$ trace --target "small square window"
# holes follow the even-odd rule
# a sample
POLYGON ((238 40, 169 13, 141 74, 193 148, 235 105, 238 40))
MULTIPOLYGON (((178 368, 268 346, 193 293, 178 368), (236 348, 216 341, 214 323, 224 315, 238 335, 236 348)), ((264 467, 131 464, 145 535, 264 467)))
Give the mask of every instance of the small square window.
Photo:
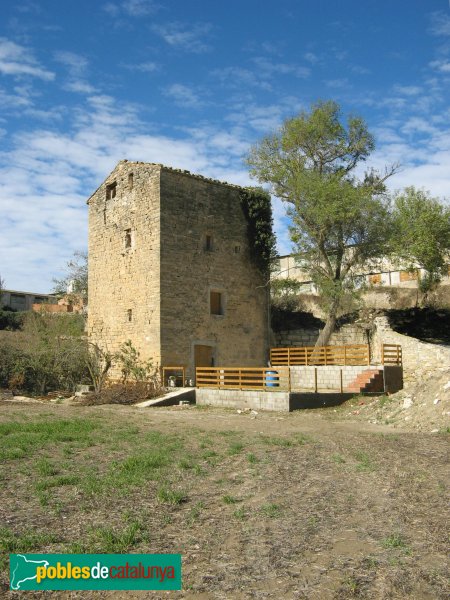
POLYGON ((125 232, 125 248, 131 248, 132 246, 132 233, 131 229, 126 229, 125 232))
POLYGON ((106 199, 108 200, 112 199, 116 197, 116 193, 117 183, 115 182, 111 183, 113 184, 108 184, 106 187, 106 199))
POLYGON ((234 247, 234 251, 236 254, 240 253, 241 249, 239 245, 237 245, 234 247))
POLYGON ((210 315, 224 315, 223 298, 223 293, 215 291, 210 291, 210 315))

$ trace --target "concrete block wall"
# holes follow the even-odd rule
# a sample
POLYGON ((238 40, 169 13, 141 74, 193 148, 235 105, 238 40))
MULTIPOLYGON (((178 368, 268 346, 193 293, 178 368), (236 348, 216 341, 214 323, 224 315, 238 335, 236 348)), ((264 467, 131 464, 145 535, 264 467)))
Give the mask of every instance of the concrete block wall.
MULTIPOLYGON (((323 366, 317 367, 317 383, 318 389, 327 389, 340 391, 340 373, 342 369, 343 388, 345 389, 361 373, 371 368, 367 366, 323 366)), ((310 389, 314 392, 315 382, 315 367, 311 366, 296 366, 290 367, 291 385, 291 391, 310 389)))
POLYGON ((196 403, 199 405, 207 405, 217 407, 225 407, 239 409, 245 409, 247 408, 257 410, 280 411, 289 411, 289 392, 275 392, 253 391, 229 390, 224 390, 204 388, 198 388, 196 391, 196 403))

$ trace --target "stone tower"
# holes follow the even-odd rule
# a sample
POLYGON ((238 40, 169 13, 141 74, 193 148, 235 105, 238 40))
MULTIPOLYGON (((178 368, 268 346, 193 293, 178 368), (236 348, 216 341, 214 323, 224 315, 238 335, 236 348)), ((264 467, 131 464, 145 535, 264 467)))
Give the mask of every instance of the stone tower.
POLYGON ((144 359, 150 358, 160 366, 185 366, 189 377, 194 377, 195 366, 266 366, 268 346, 268 311, 266 282, 251 257, 246 219, 240 201, 241 188, 161 165, 123 160, 89 199, 89 297, 88 328, 91 341, 111 351, 117 351, 123 342, 130 340, 144 359))

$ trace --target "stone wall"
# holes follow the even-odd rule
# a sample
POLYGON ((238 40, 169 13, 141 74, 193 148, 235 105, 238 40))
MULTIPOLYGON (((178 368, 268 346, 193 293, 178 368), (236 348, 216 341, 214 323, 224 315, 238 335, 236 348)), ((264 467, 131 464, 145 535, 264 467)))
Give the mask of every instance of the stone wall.
POLYGON ((194 346, 198 344, 212 346, 215 366, 265 366, 268 358, 268 333, 267 290, 264 286, 265 281, 251 260, 247 229, 247 222, 241 207, 239 188, 198 178, 173 170, 161 170, 161 351, 163 364, 186 364, 189 376, 194 376, 194 346), (210 309, 210 291, 217 291, 222 295, 223 315, 212 315, 210 309), (209 249, 205 244, 209 235, 209 249))
POLYGON ((268 325, 267 292, 263 278, 251 260, 246 220, 241 207, 240 188, 158 165, 121 161, 89 200, 89 298, 88 331, 91 341, 115 353, 126 340, 131 340, 143 358, 163 366, 185 366, 187 377, 194 377, 194 346, 199 345, 211 347, 214 365, 237 366, 265 366, 268 358, 268 325), (221 293, 223 314, 211 314, 211 290, 221 293))
MULTIPOLYGON (((306 329, 285 330, 273 333, 273 339, 277 347, 302 346, 314 346, 321 330, 317 329, 304 328, 306 329)), ((332 334, 328 345, 366 344, 368 343, 367 331, 357 324, 346 324, 332 334)))
POLYGON ((161 362, 160 336, 160 168, 154 165, 138 164, 122 160, 89 200, 89 295, 88 332, 92 341, 114 353, 129 338, 140 352, 143 359, 152 359, 156 364, 161 362), (115 183, 114 195, 110 190, 115 183))
POLYGON ((388 318, 384 316, 374 318, 375 332, 373 338, 373 352, 375 362, 381 362, 381 343, 396 344, 402 345, 403 365, 403 373, 405 388, 414 383, 418 382, 439 371, 448 368, 450 364, 450 347, 423 342, 414 338, 398 333, 392 330, 389 324, 388 318))

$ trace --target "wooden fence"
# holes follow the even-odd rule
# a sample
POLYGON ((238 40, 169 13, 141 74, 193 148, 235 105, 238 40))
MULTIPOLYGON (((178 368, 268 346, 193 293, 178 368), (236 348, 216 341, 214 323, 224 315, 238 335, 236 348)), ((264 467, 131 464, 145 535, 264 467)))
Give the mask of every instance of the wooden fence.
POLYGON ((233 368, 211 367, 196 367, 196 383, 197 387, 202 388, 232 389, 247 390, 272 391, 290 391, 290 373, 288 367, 267 368, 233 368))
POLYGON ((365 365, 370 365, 370 357, 369 346, 366 344, 353 344, 355 345, 330 346, 312 347, 314 346, 302 347, 272 348, 270 352, 270 360, 272 365, 277 366, 308 366, 321 365, 325 366, 340 365, 346 366, 365 365))
POLYGON ((395 344, 387 344, 383 343, 381 349, 381 359, 383 365, 402 365, 402 349, 401 345, 395 344))

